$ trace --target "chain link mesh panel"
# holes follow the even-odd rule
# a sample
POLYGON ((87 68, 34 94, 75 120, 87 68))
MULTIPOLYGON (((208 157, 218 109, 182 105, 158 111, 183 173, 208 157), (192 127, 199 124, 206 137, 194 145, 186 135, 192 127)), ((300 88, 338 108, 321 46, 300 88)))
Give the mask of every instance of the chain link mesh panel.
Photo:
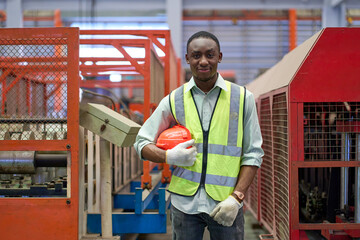
POLYGON ((261 168, 261 210, 260 208, 262 221, 271 228, 272 228, 274 220, 273 209, 273 198, 274 194, 273 183, 273 176, 272 141, 271 116, 270 101, 269 97, 261 100, 260 111, 260 123, 261 131, 263 139, 263 147, 264 153, 263 162, 261 168))
POLYGON ((356 136, 360 131, 360 102, 331 102, 333 103, 325 102, 321 103, 304 103, 304 160, 309 161, 330 160, 334 161, 347 160, 355 160, 356 156, 356 147, 345 147, 344 143, 349 146, 354 145, 350 143, 355 141, 356 136))
POLYGON ((289 239, 289 182, 288 173, 289 169, 288 154, 288 128, 287 124, 288 120, 288 115, 286 93, 273 96, 272 120, 273 118, 273 137, 274 165, 274 185, 275 207, 275 219, 276 235, 277 239, 289 239))
POLYGON ((66 139, 67 125, 67 38, 39 38, 37 39, 0 39, 0 105, 0 133, 0 140, 27 140, 66 139))

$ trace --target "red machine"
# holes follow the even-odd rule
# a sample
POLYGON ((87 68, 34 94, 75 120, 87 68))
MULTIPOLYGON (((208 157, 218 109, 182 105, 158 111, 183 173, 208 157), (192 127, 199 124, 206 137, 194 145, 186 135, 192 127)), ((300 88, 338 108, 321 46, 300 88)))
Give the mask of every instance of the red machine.
POLYGON ((250 210, 269 231, 275 239, 308 239, 307 234, 316 233, 321 240, 320 233, 328 239, 348 239, 360 237, 359 181, 360 151, 360 80, 360 46, 358 42, 360 35, 360 28, 328 28, 319 32, 285 56, 281 61, 246 87, 255 94, 263 138, 263 148, 265 152, 262 166, 248 193, 247 204, 250 210))
POLYGON ((78 239, 78 178, 79 122, 79 30, 75 28, 25 28, 23 29, 2 29, 0 36, 0 139, 0 178, 1 182, 0 191, 0 223, 1 239, 53 239, 78 239))

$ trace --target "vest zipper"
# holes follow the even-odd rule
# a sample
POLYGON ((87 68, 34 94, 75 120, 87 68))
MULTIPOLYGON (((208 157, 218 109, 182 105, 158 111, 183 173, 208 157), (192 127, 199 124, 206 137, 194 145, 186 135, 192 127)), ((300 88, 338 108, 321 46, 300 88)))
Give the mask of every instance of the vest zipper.
POLYGON ((208 141, 209 131, 203 131, 203 156, 202 171, 201 175, 200 186, 204 187, 205 186, 206 172, 207 166, 208 148, 208 141))
POLYGON ((207 167, 208 149, 208 141, 209 133, 211 125, 212 118, 216 108, 219 97, 222 91, 221 88, 220 90, 217 97, 212 114, 210 118, 208 129, 209 130, 205 131, 200 116, 198 108, 194 99, 194 96, 192 90, 191 91, 192 99, 194 103, 198 114, 198 118, 200 122, 201 128, 202 126, 203 138, 203 155, 202 170, 200 184, 199 186, 203 186, 205 189, 206 171, 207 167))

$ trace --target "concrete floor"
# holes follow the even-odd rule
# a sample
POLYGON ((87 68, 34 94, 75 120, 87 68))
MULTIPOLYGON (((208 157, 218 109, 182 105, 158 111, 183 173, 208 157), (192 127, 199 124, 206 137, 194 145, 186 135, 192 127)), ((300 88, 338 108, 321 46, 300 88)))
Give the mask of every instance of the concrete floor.
MULTIPOLYGON (((248 240, 258 240, 260 234, 267 234, 267 232, 263 227, 259 225, 257 221, 249 211, 245 211, 244 218, 245 216, 245 239, 248 240)), ((171 240, 172 238, 172 232, 171 227, 170 220, 168 220, 167 229, 167 233, 163 234, 141 234, 137 236, 127 236, 123 239, 129 240, 131 239, 144 240, 171 240)), ((206 229, 205 231, 203 239, 204 240, 210 240, 210 236, 208 231, 206 229)))

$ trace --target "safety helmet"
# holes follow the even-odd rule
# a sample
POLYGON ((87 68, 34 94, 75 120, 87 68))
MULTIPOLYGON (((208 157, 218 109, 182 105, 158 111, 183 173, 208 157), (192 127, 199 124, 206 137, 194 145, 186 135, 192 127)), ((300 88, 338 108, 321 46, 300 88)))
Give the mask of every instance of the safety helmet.
POLYGON ((162 149, 166 150, 171 149, 180 143, 185 142, 192 139, 190 131, 185 127, 180 125, 175 125, 174 127, 167 129, 160 134, 157 140, 156 146, 162 149))

